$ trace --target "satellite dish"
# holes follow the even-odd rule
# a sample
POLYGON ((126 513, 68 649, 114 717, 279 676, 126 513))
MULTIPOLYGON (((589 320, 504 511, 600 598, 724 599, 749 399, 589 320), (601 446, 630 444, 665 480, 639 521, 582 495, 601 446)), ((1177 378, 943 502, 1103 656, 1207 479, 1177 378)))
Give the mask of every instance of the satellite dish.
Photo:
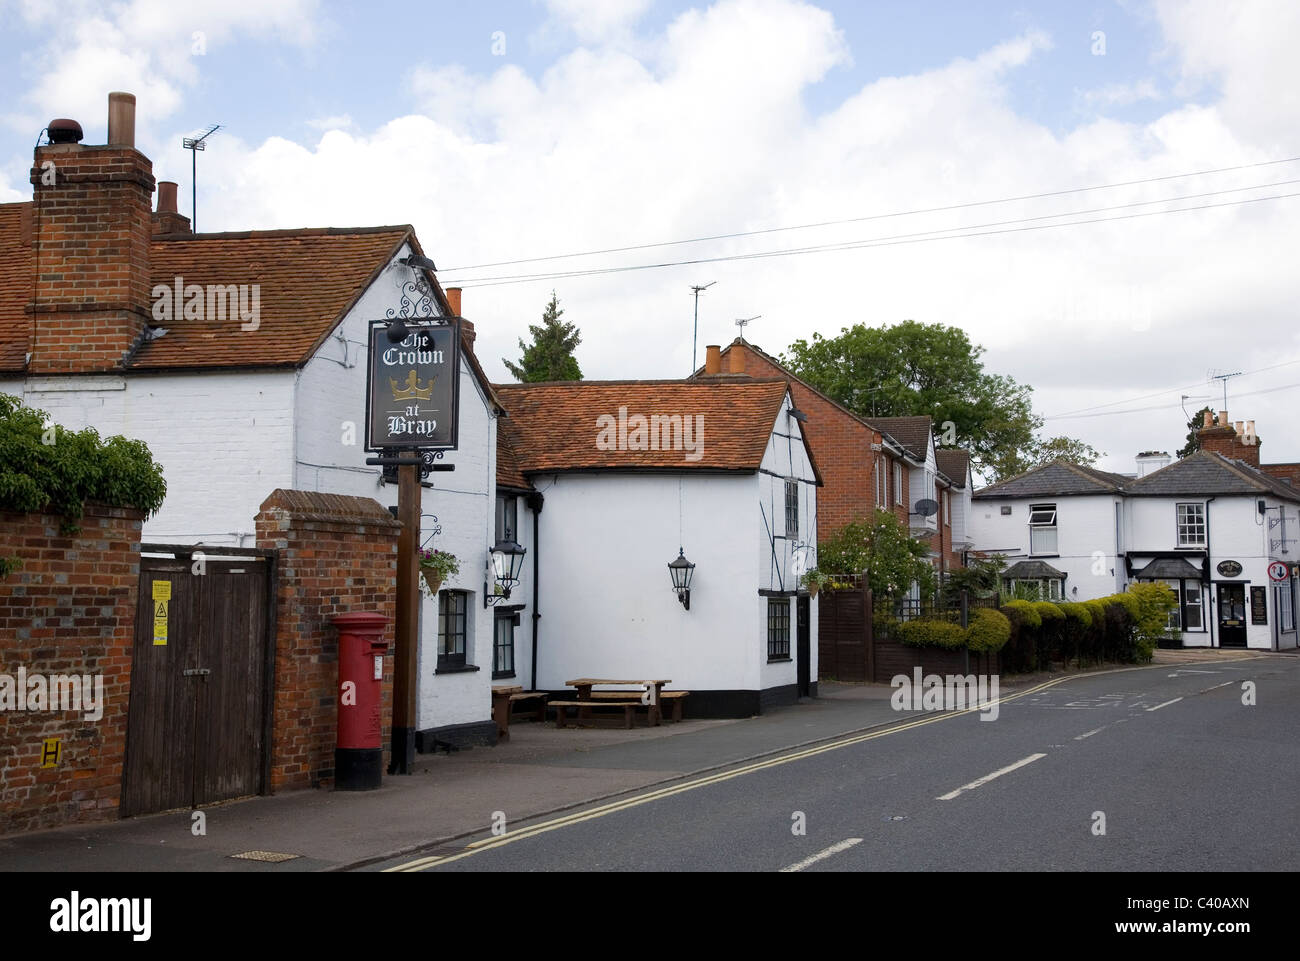
POLYGON ((938 513, 939 507, 938 502, 932 499, 921 499, 916 502, 913 512, 923 517, 927 517, 932 516, 938 513))

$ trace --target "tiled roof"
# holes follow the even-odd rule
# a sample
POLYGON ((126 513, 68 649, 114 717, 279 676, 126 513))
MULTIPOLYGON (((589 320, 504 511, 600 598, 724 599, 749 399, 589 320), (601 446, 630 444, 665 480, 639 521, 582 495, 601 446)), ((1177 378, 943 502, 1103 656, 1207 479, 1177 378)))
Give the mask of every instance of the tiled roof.
POLYGON ((1225 494, 1267 494, 1300 504, 1300 491, 1283 481, 1239 461, 1227 458, 1215 452, 1202 450, 1138 479, 1065 462, 1056 461, 973 493, 975 499, 1013 498, 1117 493, 1130 496, 1201 496, 1225 494))
POLYGON ((1060 496, 1117 493, 1130 479, 1123 476, 1058 460, 995 484, 983 488, 973 494, 973 498, 1005 498, 1047 496, 1060 496))
POLYGON ((1152 561, 1142 569, 1134 571, 1133 578, 1155 579, 1199 578, 1202 573, 1185 558, 1159 558, 1152 561))
POLYGON ((590 381, 497 385, 496 389, 511 420, 508 438, 522 474, 556 471, 609 469, 622 470, 714 470, 755 471, 760 466, 787 390, 784 380, 748 378, 714 382, 674 381, 590 381), (700 459, 686 460, 687 452, 679 449, 643 450, 601 449, 609 444, 598 445, 599 419, 607 415, 618 421, 621 407, 626 409, 627 416, 678 415, 694 424, 696 415, 704 418, 700 459))
POLYGON ((515 419, 507 416, 497 419, 497 454, 496 483, 499 488, 510 488, 527 490, 533 486, 520 470, 518 456, 515 445, 519 442, 515 419))
POLYGON ((952 482, 953 486, 958 489, 964 489, 966 485, 970 462, 969 452, 955 448, 935 448, 936 464, 939 471, 952 482))
POLYGON ((1052 578, 1058 579, 1064 577, 1064 573, 1043 561, 1035 560, 1024 560, 1011 565, 1000 575, 1005 578, 1017 579, 1052 578))
POLYGON ((0 371, 23 370, 30 341, 31 320, 24 310, 32 298, 34 283, 30 247, 20 243, 20 224, 23 212, 30 204, 0 204, 0 371))
POLYGON ((1229 459, 1215 452, 1200 450, 1144 477, 1128 482, 1125 493, 1135 496, 1144 496, 1244 494, 1269 494, 1293 502, 1300 502, 1300 491, 1276 477, 1271 476, 1240 461, 1229 459))
MULTIPOLYGON (((241 331, 239 319, 222 321, 170 320, 161 323, 168 333, 143 344, 129 362, 129 368, 140 370, 258 366, 297 366, 305 363, 405 241, 420 251, 410 225, 364 228, 320 228, 165 236, 151 243, 151 284, 173 287, 178 276, 188 285, 259 285, 259 328, 241 331)), ((32 323, 24 311, 32 296, 32 248, 19 242, 21 210, 30 204, 0 204, 0 371, 22 371, 32 323)))
POLYGON ((927 459, 932 427, 932 418, 927 415, 893 417, 871 417, 868 422, 891 437, 904 448, 910 457, 922 462, 927 459))

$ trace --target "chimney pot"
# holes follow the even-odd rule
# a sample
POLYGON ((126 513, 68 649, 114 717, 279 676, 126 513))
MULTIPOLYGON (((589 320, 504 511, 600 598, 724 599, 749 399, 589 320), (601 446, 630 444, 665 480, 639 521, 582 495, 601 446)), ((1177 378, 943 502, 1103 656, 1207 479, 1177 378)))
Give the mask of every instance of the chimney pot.
POLYGON ((720 345, 706 345, 706 355, 705 374, 717 374, 721 372, 721 350, 720 345))
POLYGON ((462 305, 462 288, 456 287, 449 287, 445 289, 446 297, 453 316, 461 316, 462 305))
POLYGON ((77 121, 66 118, 57 118, 49 122, 47 129, 49 139, 52 144, 77 143, 81 141, 84 135, 81 126, 77 121))
POLYGON ((463 344, 472 350, 476 337, 476 331, 473 323, 462 318, 460 322, 463 344))
POLYGON ((157 213, 178 213, 177 201, 178 183, 165 181, 158 181, 158 194, 157 213))
POLYGON ((743 350, 739 347, 733 345, 729 352, 730 372, 734 374, 743 374, 745 371, 745 360, 743 350))
POLYGON ((108 146, 135 147, 135 120, 136 98, 133 94, 122 92, 111 92, 108 96, 108 146))
POLYGON ((1226 410, 1219 412, 1217 424, 1220 427, 1225 427, 1229 426, 1228 413, 1226 410))
POLYGON ((1208 409, 1203 412, 1203 428, 1209 428, 1213 426, 1213 413, 1208 409))

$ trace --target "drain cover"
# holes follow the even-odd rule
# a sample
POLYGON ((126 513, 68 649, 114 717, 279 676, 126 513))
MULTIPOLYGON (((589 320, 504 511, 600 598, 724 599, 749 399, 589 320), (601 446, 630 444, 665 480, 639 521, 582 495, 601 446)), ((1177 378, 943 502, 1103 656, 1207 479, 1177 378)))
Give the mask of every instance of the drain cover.
POLYGON ((229 856, 234 859, 240 859, 263 862, 277 863, 299 858, 301 855, 267 851, 255 850, 229 856))

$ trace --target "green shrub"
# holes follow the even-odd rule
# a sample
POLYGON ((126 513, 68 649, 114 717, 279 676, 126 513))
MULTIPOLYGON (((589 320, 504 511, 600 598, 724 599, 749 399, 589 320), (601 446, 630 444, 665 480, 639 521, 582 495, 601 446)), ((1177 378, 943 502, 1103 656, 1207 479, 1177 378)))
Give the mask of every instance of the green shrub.
POLYGON ((937 647, 950 650, 963 648, 966 643, 966 631, 957 624, 944 620, 916 619, 900 623, 895 630, 894 636, 900 643, 915 647, 937 647))
POLYGON ((1040 613, 1036 610, 1035 602, 1018 599, 1009 601, 1000 608, 1003 614, 1008 617, 1011 622, 1022 628, 1035 629, 1042 628, 1042 619, 1040 613))
POLYGON ((973 653, 993 653, 1002 649, 1011 637, 1011 622, 1006 616, 997 610, 980 608, 972 612, 966 634, 966 645, 973 653))
POLYGON ((1073 602, 1065 601, 1057 605, 1067 620, 1067 624, 1076 625, 1085 630, 1091 627, 1093 622, 1093 615, 1086 602, 1073 602))
POLYGON ((1059 606, 1055 603, 1048 601, 1031 602, 1034 609, 1038 614, 1041 621, 1045 623, 1049 621, 1060 621, 1064 619, 1064 614, 1059 606))
POLYGON ((151 515, 160 508, 167 492, 161 468, 143 442, 115 435, 103 441, 96 430, 88 428, 75 432, 52 423, 44 412, 26 406, 16 397, 0 392, 0 510, 23 512, 47 511, 63 516, 63 533, 74 533, 87 501, 94 501, 115 507, 135 508, 151 515))

